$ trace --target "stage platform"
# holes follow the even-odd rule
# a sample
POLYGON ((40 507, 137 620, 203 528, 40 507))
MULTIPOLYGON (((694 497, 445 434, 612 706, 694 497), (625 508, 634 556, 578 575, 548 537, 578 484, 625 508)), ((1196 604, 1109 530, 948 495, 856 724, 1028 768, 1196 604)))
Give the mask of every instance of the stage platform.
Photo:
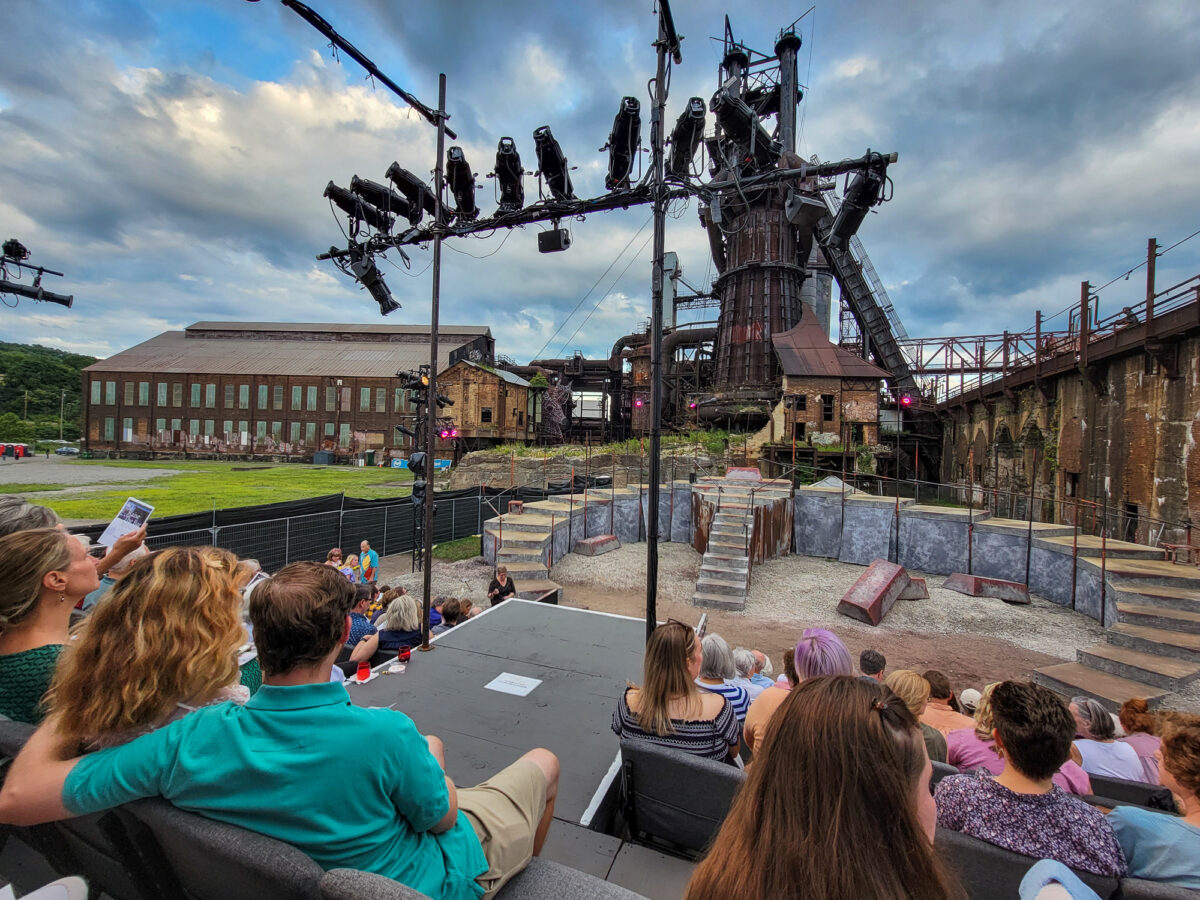
POLYGON ((560 758, 561 770, 555 818, 545 852, 546 857, 616 883, 654 899, 680 898, 693 865, 601 832, 614 810, 619 762, 618 741, 610 728, 613 711, 626 683, 640 681, 645 633, 645 620, 513 598, 434 638, 430 653, 414 651, 404 674, 381 674, 368 684, 346 686, 355 705, 395 708, 409 715, 422 733, 437 735, 445 744, 447 772, 459 786, 479 783, 535 746, 548 748, 560 758), (541 681, 525 697, 485 687, 502 675, 541 681))

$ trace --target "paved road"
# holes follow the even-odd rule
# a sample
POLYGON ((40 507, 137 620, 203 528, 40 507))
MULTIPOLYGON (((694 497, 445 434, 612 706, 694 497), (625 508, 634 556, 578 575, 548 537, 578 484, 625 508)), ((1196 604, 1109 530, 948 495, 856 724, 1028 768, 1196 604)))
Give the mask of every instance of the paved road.
POLYGON ((0 484, 59 484, 68 486, 95 483, 111 484, 143 481, 156 477, 178 474, 178 470, 153 468, 128 468, 96 464, 79 464, 67 457, 58 457, 51 454, 49 461, 43 457, 34 457, 18 460, 0 458, 0 484))

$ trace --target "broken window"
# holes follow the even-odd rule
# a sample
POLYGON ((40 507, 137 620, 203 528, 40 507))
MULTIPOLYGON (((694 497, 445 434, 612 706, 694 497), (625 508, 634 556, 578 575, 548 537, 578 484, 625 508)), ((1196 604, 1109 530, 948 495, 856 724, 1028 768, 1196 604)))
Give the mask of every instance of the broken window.
POLYGON ((834 395, 821 394, 822 410, 822 418, 824 422, 830 422, 834 421, 834 395))
POLYGON ((480 408, 480 422, 484 424, 488 424, 492 423, 492 408, 480 408))

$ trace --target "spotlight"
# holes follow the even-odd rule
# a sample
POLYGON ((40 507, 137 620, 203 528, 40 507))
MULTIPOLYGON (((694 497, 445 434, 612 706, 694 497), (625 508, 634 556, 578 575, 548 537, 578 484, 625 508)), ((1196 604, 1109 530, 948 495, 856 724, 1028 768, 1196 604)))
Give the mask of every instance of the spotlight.
POLYGON ((562 252, 569 248, 571 244, 571 236, 569 230, 561 228, 555 228, 538 233, 538 249, 540 253, 562 252))
POLYGON ((901 405, 907 408, 912 405, 913 399, 910 395, 906 394, 901 396, 900 401, 901 405))
POLYGON ((689 404, 689 409, 690 409, 694 410, 698 408, 698 403, 695 401, 691 401, 689 404))
POLYGON ((423 180, 400 166, 397 162, 393 162, 386 171, 385 176, 407 199, 410 205, 409 223, 414 226, 420 222, 423 211, 436 216, 436 199, 423 180))
POLYGON ((642 398, 637 398, 634 402, 634 406, 637 408, 641 408, 645 405, 642 398))
POLYGON ((350 191, 386 214, 408 218, 411 213, 411 207, 407 200, 396 192, 385 186, 370 180, 362 179, 355 175, 350 182, 350 191))
POLYGON ((755 168, 764 169, 773 163, 779 155, 779 144, 772 140, 755 113, 743 100, 732 93, 730 84, 714 93, 710 106, 727 139, 736 147, 740 161, 744 163, 751 163, 755 168))
POLYGON ((450 430, 444 429, 438 434, 442 440, 447 439, 450 435, 450 430))
POLYGON ((330 181, 322 195, 354 219, 362 221, 381 232, 389 233, 393 223, 393 217, 379 210, 361 198, 330 181))
POLYGON ((476 219, 478 212, 475 197, 476 181, 462 149, 453 145, 447 150, 446 181, 455 199, 457 218, 464 221, 476 219))
POLYGON ((356 280, 365 287, 379 306, 381 314, 385 316, 402 307, 393 299, 390 292, 376 266, 371 256, 360 249, 352 250, 350 266, 356 280))
POLYGON ((403 425, 398 424, 394 426, 396 431, 402 435, 415 439, 416 435, 414 431, 403 425))
POLYGON ((541 126, 533 132, 536 154, 540 170, 546 181, 554 199, 563 202, 575 199, 566 159, 558 142, 553 136, 549 126, 541 126))
POLYGON ((609 152, 609 169, 605 182, 606 190, 612 191, 619 188, 626 189, 630 186, 629 176, 632 169, 633 159, 640 141, 640 102, 634 97, 627 96, 622 99, 619 110, 615 117, 606 148, 609 152))
POLYGON ((678 118, 670 137, 671 153, 669 164, 669 175, 679 179, 686 178, 691 172, 691 164, 703 135, 706 124, 706 112, 704 102, 701 97, 691 97, 688 102, 686 109, 678 118))
POLYGON ((845 250, 851 237, 856 234, 871 206, 876 205, 879 201, 885 179, 884 173, 877 168, 870 168, 855 175, 846 190, 842 205, 835 218, 826 242, 828 246, 838 249, 845 250))
POLYGON ((22 261, 30 257, 30 251, 18 240, 14 238, 10 238, 4 242, 0 249, 4 257, 17 261, 22 261))
POLYGON ((516 211, 524 207, 523 168, 514 140, 510 137, 502 137, 498 144, 496 156, 495 173, 500 185, 500 199, 498 212, 502 214, 516 211))

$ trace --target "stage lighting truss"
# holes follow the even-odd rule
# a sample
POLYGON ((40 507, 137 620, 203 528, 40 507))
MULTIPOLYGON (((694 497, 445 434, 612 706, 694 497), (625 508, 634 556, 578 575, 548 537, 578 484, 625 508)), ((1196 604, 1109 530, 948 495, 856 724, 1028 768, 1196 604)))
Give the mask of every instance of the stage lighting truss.
POLYGON ((630 188, 630 176, 633 166, 633 161, 640 148, 640 132, 641 122, 639 101, 635 97, 625 96, 622 100, 614 120, 607 144, 599 150, 609 152, 609 167, 605 182, 605 186, 607 191, 624 190, 630 188))
POLYGON ((506 136, 501 138, 498 142, 494 172, 487 176, 496 178, 499 188, 499 197, 497 215, 503 215, 521 210, 524 206, 524 192, 523 179, 525 172, 514 139, 506 136))
MULTIPOLYGON (((62 277, 63 273, 25 262, 31 255, 29 250, 15 238, 9 238, 0 247, 0 295, 8 294, 41 302, 49 302, 69 308, 73 305, 73 295, 64 295, 49 291, 42 287, 42 277, 46 274, 62 277), (11 279, 21 278, 24 268, 34 273, 32 284, 23 284, 11 279), (9 267, 16 271, 10 274, 9 267)), ((15 307, 20 301, 11 304, 1 300, 6 306, 15 307)))
POLYGON ((540 177, 544 178, 554 200, 560 202, 568 202, 577 199, 574 194, 567 161, 558 142, 554 137, 549 126, 540 126, 533 133, 540 177))
POLYGON ((668 166, 668 176, 674 179, 681 180, 688 178, 692 173, 692 162, 703 136, 706 125, 706 109, 703 99, 699 97, 692 97, 676 122, 669 139, 671 149, 668 166))
POLYGON ((411 212, 411 207, 407 199, 384 185, 353 175, 350 184, 350 191, 370 204, 382 213, 396 217, 410 218, 411 212))
POLYGON ((447 151, 445 180, 455 201, 455 210, 456 221, 464 222, 472 221, 478 217, 478 209, 475 197, 476 179, 461 147, 451 146, 447 151))

